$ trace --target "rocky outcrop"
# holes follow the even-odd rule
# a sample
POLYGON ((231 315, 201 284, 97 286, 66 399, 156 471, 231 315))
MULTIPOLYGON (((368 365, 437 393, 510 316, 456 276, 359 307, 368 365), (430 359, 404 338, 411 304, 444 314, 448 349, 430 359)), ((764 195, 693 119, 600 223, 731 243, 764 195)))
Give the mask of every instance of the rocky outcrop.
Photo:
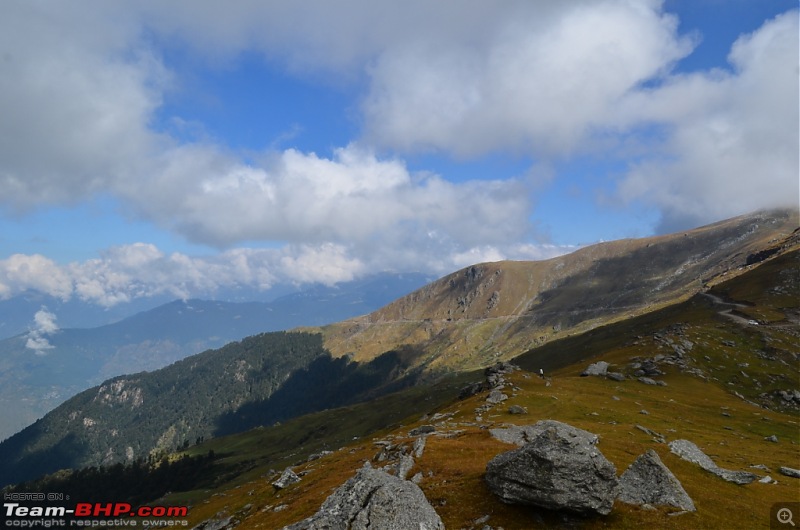
POLYGON ((695 463, 705 470, 727 481, 741 485, 751 483, 759 477, 753 473, 742 471, 734 471, 721 468, 692 442, 687 440, 673 440, 669 445, 671 452, 690 462, 695 463))
POLYGON ((412 482, 400 479, 366 465, 353 477, 328 497, 316 514, 302 521, 286 527, 284 530, 320 530, 324 529, 359 530, 375 529, 396 530, 418 529, 423 530, 444 530, 443 523, 418 486, 412 482))
POLYGON ((619 500, 628 504, 641 505, 646 504, 671 506, 686 511, 696 511, 694 504, 678 480, 663 463, 656 452, 651 449, 639 456, 622 475, 619 482, 620 487, 619 500))
POLYGON ((554 510, 561 510, 588 515, 609 513, 617 496, 618 482, 614 465, 605 458, 596 446, 598 439, 596 435, 563 423, 551 420, 543 420, 523 431, 527 441, 522 447, 499 455, 490 461, 487 466, 485 479, 490 490, 504 502, 526 504, 554 510))

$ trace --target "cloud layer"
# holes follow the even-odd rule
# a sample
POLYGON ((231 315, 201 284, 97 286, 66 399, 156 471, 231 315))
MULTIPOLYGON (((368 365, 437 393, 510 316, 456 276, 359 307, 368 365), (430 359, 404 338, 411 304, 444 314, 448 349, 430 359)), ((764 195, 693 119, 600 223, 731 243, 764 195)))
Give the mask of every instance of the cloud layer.
POLYGON ((416 0, 393 5, 362 0, 307 2, 160 2, 67 4, 22 2, 3 4, 0 29, 0 210, 20 213, 53 204, 72 204, 109 194, 124 204, 126 212, 189 240, 223 249, 218 256, 201 258, 165 253, 146 243, 110 249, 98 259, 61 266, 40 255, 13 255, 0 262, 0 297, 33 288, 63 297, 76 296, 108 305, 158 292, 185 293, 228 285, 266 286, 278 281, 338 281, 374 269, 440 270, 484 259, 544 257, 557 251, 533 244, 534 185, 523 177, 466 181, 432 173, 409 171, 402 157, 428 152, 464 160, 506 152, 546 165, 595 153, 619 162, 616 190, 605 198, 611 204, 641 203, 661 212, 661 230, 682 228, 764 207, 798 202, 798 16, 793 10, 732 44, 728 68, 689 74, 675 74, 675 64, 693 51, 697 38, 680 34, 678 18, 663 11, 661 0, 508 1, 502 7, 477 0, 431 2, 416 0), (179 48, 200 61, 223 64, 245 51, 262 54, 270 63, 312 83, 355 86, 361 135, 327 155, 291 149, 243 155, 213 141, 186 143, 153 126, 165 96, 181 84, 164 57, 164 45, 179 48), (272 250, 235 248, 253 241, 273 243, 272 250))

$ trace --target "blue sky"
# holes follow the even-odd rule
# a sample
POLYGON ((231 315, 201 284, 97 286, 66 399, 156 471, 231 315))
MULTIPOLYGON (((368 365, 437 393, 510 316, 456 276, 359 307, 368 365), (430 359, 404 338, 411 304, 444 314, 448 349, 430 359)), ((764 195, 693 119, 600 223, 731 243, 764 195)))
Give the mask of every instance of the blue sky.
POLYGON ((336 282, 383 270, 446 273, 474 262, 501 259, 544 259, 593 242, 680 230, 758 209, 798 205, 798 17, 795 1, 773 0, 604 0, 479 2, 348 2, 157 2, 42 4, 9 1, 0 6, 0 232, 0 298, 31 289, 108 306, 154 295, 209 296, 230 286, 264 290, 277 283, 336 282))

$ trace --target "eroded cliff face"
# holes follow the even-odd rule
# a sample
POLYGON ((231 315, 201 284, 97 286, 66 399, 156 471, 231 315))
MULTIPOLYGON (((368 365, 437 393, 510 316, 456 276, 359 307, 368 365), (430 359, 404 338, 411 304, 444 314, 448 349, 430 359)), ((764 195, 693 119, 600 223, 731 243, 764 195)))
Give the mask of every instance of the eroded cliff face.
POLYGON ((422 360, 431 369, 469 368, 487 365, 499 359, 509 358, 564 334, 579 332, 622 318, 650 311, 686 298, 712 284, 747 270, 749 257, 770 249, 771 257, 797 245, 798 213, 786 210, 748 215, 689 231, 664 236, 616 241, 586 247, 568 255, 537 262, 518 262, 506 261, 473 265, 444 277, 368 315, 324 328, 325 346, 336 355, 350 355, 358 360, 366 360, 404 344, 424 348, 429 354, 422 360))

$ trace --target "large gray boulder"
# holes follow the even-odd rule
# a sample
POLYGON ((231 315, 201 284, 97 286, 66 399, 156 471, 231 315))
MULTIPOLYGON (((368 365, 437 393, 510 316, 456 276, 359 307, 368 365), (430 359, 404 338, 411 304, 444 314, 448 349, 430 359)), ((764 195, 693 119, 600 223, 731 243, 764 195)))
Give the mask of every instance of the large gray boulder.
POLYGON ((734 471, 721 468, 709 457, 692 442, 687 440, 673 440, 669 445, 671 452, 690 462, 695 463, 705 470, 727 481, 742 485, 751 483, 759 477, 753 473, 742 471, 734 471))
POLYGON ((598 439, 596 435, 563 423, 551 420, 543 420, 523 432, 528 441, 520 448, 498 455, 487 464, 485 480, 490 490, 504 502, 533 505, 548 509, 569 511, 586 515, 610 513, 618 491, 618 481, 614 465, 605 458, 596 446, 598 439))
POLYGON ((641 505, 645 504, 673 506, 685 511, 696 511, 694 504, 678 480, 664 464, 654 450, 650 449, 645 453, 639 456, 623 474, 620 478, 619 483, 620 487, 619 500, 628 504, 641 505))
POLYGON ((582 377, 591 376, 605 376, 607 373, 609 367, 609 363, 605 361, 600 361, 591 364, 580 374, 582 377))
POLYGON ((418 486, 411 482, 392 476, 381 470, 373 469, 367 465, 359 470, 355 475, 328 497, 316 514, 304 520, 284 528, 284 530, 409 530, 444 530, 443 523, 418 486))

